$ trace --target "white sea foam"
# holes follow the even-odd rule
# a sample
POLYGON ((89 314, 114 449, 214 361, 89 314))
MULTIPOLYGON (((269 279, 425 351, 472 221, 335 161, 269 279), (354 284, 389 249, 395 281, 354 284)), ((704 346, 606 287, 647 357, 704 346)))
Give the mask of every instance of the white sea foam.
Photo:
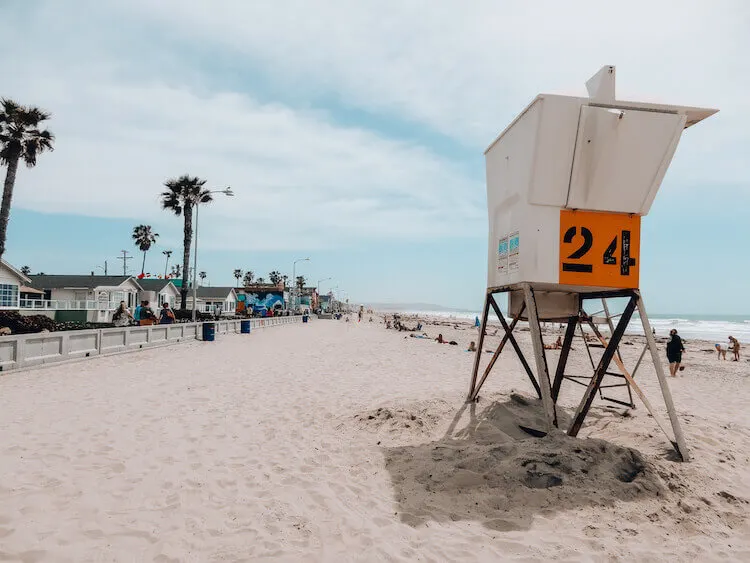
MULTIPOLYGON (((651 326, 656 330, 657 336, 668 336, 669 331, 673 328, 677 329, 681 337, 688 340, 693 339, 707 340, 727 344, 728 336, 732 335, 741 342, 750 343, 750 320, 735 321, 723 320, 688 319, 683 317, 663 318, 658 317, 650 317, 651 326)), ((431 311, 404 311, 403 314, 410 315, 427 316, 459 321, 473 321, 481 313, 466 311, 453 312, 431 311)), ((643 330, 639 319, 636 315, 629 324, 627 332, 633 334, 643 334, 643 330)))

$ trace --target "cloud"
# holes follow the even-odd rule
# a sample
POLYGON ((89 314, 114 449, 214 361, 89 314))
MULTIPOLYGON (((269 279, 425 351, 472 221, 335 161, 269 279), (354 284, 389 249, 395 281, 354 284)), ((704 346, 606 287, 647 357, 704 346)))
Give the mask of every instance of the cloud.
MULTIPOLYGON (((15 201, 18 206, 45 212, 64 212, 107 217, 132 217, 144 222, 171 222, 158 206, 158 194, 166 178, 188 172, 208 179, 210 187, 232 186, 237 196, 231 200, 220 197, 201 217, 203 247, 256 249, 315 248, 353 243, 362 238, 421 238, 483 235, 483 188, 480 174, 466 174, 459 163, 439 157, 428 148, 359 127, 338 125, 326 113, 262 102, 247 93, 209 89, 155 77, 153 63, 145 62, 142 75, 130 76, 132 60, 118 59, 104 49, 67 67, 53 53, 43 58, 32 50, 26 64, 17 65, 9 89, 21 100, 30 100, 54 111, 50 127, 57 135, 57 150, 43 158, 33 172, 21 171, 15 201)), ((179 239, 176 221, 166 236, 179 239)), ((83 45, 98 33, 89 31, 95 35, 77 39, 83 45)))
MULTIPOLYGON (((167 0, 157 3, 135 0, 138 16, 165 25, 181 40, 200 41, 242 57, 265 70, 264 79, 339 99, 342 103, 400 117, 474 146, 484 146, 536 93, 548 91, 585 94, 584 81, 604 64, 619 65, 621 97, 720 107, 746 124, 748 115, 731 111, 737 106, 745 107, 750 64, 744 54, 750 47, 750 4, 737 0, 707 10, 705 2, 678 0, 660 2, 633 0, 624 8, 606 7, 594 0, 563 2, 550 0, 533 2, 481 1, 459 4, 414 1, 346 2, 342 0, 263 2, 220 0, 207 4, 167 0)), ((747 130, 727 120, 722 125, 732 131, 747 130)))
MULTIPOLYGON (((619 97, 720 107, 721 113, 686 134, 666 182, 674 184, 747 184, 748 164, 740 148, 748 145, 748 119, 748 5, 737 0, 708 11, 701 2, 631 2, 625 9, 603 8, 600 2, 474 2, 463 5, 410 2, 287 1, 278 3, 219 0, 209 3, 172 0, 107 3, 80 0, 73 9, 56 2, 37 2, 9 14, 0 25, 0 49, 6 59, 3 92, 52 110, 58 150, 44 157, 33 172, 20 171, 16 203, 29 209, 170 222, 158 208, 158 193, 164 178, 188 172, 205 177, 216 187, 232 185, 238 197, 218 200, 201 217, 203 246, 272 249, 350 244, 362 239, 384 239, 484 236, 486 222, 481 151, 539 91, 585 94, 583 82, 603 64, 618 64, 619 97)), ((178 240, 177 226, 161 233, 178 240)))

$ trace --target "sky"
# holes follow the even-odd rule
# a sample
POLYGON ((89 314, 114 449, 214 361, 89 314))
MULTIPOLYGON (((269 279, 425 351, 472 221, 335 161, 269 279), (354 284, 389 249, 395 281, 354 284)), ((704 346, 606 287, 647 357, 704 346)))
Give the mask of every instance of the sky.
POLYGON ((122 271, 121 249, 133 254, 128 273, 140 272, 140 256, 130 237, 134 225, 149 224, 161 236, 145 262, 147 272, 164 273, 163 249, 173 250, 172 262, 182 254, 182 220, 159 209, 164 180, 187 173, 205 178, 211 190, 231 186, 237 197, 221 196, 200 212, 198 265, 211 285, 230 285, 235 267, 263 276, 276 269, 291 276, 297 258, 297 274, 339 293, 355 302, 421 302, 472 310, 481 307, 486 283, 487 225, 484 149, 539 92, 586 95, 584 82, 603 65, 616 64, 618 98, 719 108, 721 112, 687 131, 642 229, 641 285, 650 313, 749 314, 750 180, 750 4, 740 1, 630 1, 626 8, 605 8, 597 1, 470 2, 295 0, 272 2, 232 0, 0 1, 0 95, 51 111, 50 129, 56 136, 55 152, 42 155, 36 168, 18 170, 5 259, 47 273, 102 273, 105 260, 110 273, 122 271))

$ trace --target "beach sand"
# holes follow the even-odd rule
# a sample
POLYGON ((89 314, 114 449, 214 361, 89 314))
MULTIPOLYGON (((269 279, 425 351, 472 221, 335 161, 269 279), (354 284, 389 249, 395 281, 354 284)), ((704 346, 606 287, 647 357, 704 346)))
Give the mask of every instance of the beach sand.
MULTIPOLYGON (((441 332, 460 346, 441 345, 384 328, 381 323, 315 320, 310 323, 223 337, 212 343, 196 342, 0 376, 0 561, 175 561, 375 561, 620 560, 750 560, 750 464, 749 363, 718 362, 708 343, 687 343, 686 370, 669 382, 694 461, 676 463, 668 442, 641 404, 633 411, 596 399, 578 440, 558 434, 538 440, 518 430, 518 422, 540 426, 539 403, 510 347, 504 353, 474 406, 462 410, 474 356, 464 349, 478 334, 472 326, 424 326, 431 338, 441 332)), ((655 406, 664 411, 653 369, 647 360, 636 377, 655 406)), ((576 341, 567 372, 589 374, 591 370, 581 340, 576 341)), ((566 382, 560 399, 570 415, 584 388, 566 382)), ((631 367, 640 352, 639 338, 629 336, 622 355, 631 367)), ((520 347, 530 352, 528 333, 519 332, 520 347)), ((500 338, 490 336, 484 348, 492 350, 500 338)), ((558 352, 549 351, 548 360, 553 370, 558 352)))

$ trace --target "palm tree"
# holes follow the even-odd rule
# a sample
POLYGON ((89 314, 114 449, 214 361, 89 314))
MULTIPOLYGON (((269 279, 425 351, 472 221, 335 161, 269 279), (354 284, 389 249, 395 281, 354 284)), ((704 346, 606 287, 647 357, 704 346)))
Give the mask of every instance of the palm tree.
POLYGON ((181 276, 181 268, 180 264, 177 264, 172 266, 171 275, 176 278, 182 277, 181 276))
POLYGON ((132 237, 136 246, 138 246, 139 250, 143 252, 142 270, 140 274, 144 275, 145 267, 146 253, 156 241, 158 237, 158 233, 153 233, 151 225, 138 225, 133 230, 132 237))
POLYGON ((254 273, 250 270, 248 270, 245 274, 243 280, 244 285, 247 286, 251 285, 254 279, 254 273))
POLYGON ((161 193, 161 203, 163 209, 171 211, 177 216, 184 215, 184 239, 181 294, 181 304, 180 308, 184 310, 187 306, 188 277, 191 245, 193 233, 192 223, 193 219, 193 209, 196 204, 212 202, 212 197, 209 191, 203 188, 206 181, 199 178, 185 175, 176 178, 169 179, 164 184, 167 190, 161 193))
POLYGON ((282 279, 281 273, 277 271, 273 271, 269 273, 269 279, 272 284, 276 285, 280 284, 279 283, 282 279))
POLYGON ((9 99, 1 99, 0 104, 0 165, 7 167, 2 200, 0 207, 0 259, 4 254, 11 204, 19 160, 23 159, 27 167, 31 168, 36 165, 37 155, 47 150, 53 151, 54 136, 48 131, 39 129, 39 124, 51 118, 50 114, 36 107, 30 107, 22 106, 9 99))
POLYGON ((263 284, 265 283, 265 279, 261 277, 260 277, 255 281, 259 284, 263 284))
POLYGON ((198 275, 201 281, 201 286, 203 283, 203 282, 207 276, 207 273, 204 271, 200 271, 198 275))
POLYGON ((31 273, 31 268, 27 265, 25 266, 23 266, 20 270, 21 273, 27 276, 29 276, 31 273))
POLYGON ((306 280, 304 276, 297 276, 296 280, 296 284, 299 289, 302 290, 306 282, 306 280))
POLYGON ((243 274, 242 270, 240 269, 235 269, 233 273, 233 277, 237 280, 236 281, 237 286, 239 286, 239 281, 243 274))
POLYGON ((162 254, 166 256, 165 270, 164 277, 166 280, 168 273, 168 268, 169 262, 172 252, 171 250, 166 250, 162 251, 162 254))
POLYGON ((288 286, 287 285, 288 280, 289 276, 287 275, 283 275, 282 278, 283 284, 284 282, 284 287, 288 286))

